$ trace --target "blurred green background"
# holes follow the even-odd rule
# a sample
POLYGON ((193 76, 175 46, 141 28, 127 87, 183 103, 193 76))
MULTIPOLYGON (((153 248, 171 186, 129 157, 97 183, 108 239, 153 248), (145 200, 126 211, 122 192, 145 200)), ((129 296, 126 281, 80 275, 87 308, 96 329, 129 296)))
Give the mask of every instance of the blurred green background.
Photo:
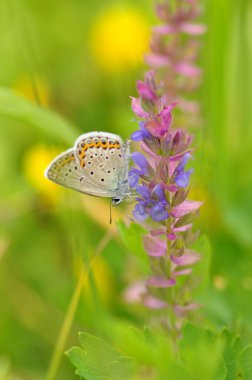
MULTIPOLYGON (((124 1, 97 1, 1 0, 0 9, 0 256, 0 379, 43 379, 49 364, 55 343, 78 278, 81 256, 86 265, 94 253, 102 250, 102 255, 96 262, 89 280, 85 284, 67 347, 77 343, 77 331, 90 331, 99 335, 109 335, 109 331, 102 331, 102 316, 141 326, 149 313, 140 305, 127 303, 124 298, 125 291, 130 284, 143 277, 143 269, 125 247, 116 229, 115 222, 123 215, 113 209, 114 224, 109 225, 109 203, 100 199, 95 199, 59 188, 44 179, 43 171, 52 158, 61 151, 72 146, 77 135, 88 131, 103 130, 119 134, 125 139, 136 129, 129 96, 136 95, 135 84, 137 79, 142 79, 146 69, 142 56, 148 45, 151 25, 158 23, 154 11, 154 0, 124 1)), ((241 333, 248 341, 252 340, 251 316, 252 312, 252 200, 251 193, 252 183, 251 154, 252 150, 251 87, 252 47, 251 43, 252 5, 249 0, 202 0, 203 17, 209 32, 203 37, 200 61, 204 72, 203 83, 196 96, 202 107, 202 125, 191 129, 196 147, 191 193, 192 198, 205 201, 198 224, 202 233, 208 234, 212 246, 211 285, 205 296, 205 308, 200 312, 202 321, 215 329, 225 325, 241 333)), ((76 379, 68 359, 64 358, 57 379, 76 379)))

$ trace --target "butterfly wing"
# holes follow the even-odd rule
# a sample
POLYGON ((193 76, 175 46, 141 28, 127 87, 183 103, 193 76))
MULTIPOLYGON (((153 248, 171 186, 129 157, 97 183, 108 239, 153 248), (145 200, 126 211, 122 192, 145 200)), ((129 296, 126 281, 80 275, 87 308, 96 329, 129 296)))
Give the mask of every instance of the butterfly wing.
POLYGON ((56 157, 48 167, 45 172, 45 176, 50 180, 62 186, 84 193, 96 196, 113 197, 114 193, 102 188, 98 187, 85 173, 80 167, 80 166, 76 159, 75 150, 76 149, 72 148, 56 157))
POLYGON ((75 149, 76 159, 81 169, 87 178, 88 177, 94 185, 103 190, 113 192, 113 196, 117 195, 120 190, 127 181, 127 177, 128 169, 127 164, 128 160, 125 153, 125 148, 120 137, 113 134, 101 132, 92 132, 80 136, 75 143, 75 149))

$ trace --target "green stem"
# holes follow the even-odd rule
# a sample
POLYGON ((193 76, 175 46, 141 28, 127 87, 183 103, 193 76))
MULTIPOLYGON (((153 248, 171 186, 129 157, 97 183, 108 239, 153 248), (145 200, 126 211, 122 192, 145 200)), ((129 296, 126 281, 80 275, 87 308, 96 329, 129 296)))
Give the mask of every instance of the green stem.
POLYGON ((45 380, 53 380, 56 376, 61 359, 62 355, 64 351, 66 342, 72 325, 74 317, 80 298, 83 285, 94 263, 98 256, 103 250, 111 238, 111 233, 109 232, 104 235, 104 236, 99 243, 96 249, 96 251, 87 268, 83 264, 79 276, 78 281, 71 300, 63 323, 52 357, 45 380))

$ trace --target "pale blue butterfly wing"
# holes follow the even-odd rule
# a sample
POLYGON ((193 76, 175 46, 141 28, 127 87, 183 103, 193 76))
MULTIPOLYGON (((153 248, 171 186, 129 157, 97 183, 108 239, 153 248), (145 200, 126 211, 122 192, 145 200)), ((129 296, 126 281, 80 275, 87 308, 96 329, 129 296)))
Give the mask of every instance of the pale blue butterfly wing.
POLYGON ((90 195, 113 198, 118 203, 129 194, 128 177, 128 168, 129 148, 127 144, 124 144, 119 136, 113 134, 102 132, 92 132, 80 136, 77 140, 74 147, 63 153, 52 162, 47 169, 45 174, 47 178, 58 184, 90 195))

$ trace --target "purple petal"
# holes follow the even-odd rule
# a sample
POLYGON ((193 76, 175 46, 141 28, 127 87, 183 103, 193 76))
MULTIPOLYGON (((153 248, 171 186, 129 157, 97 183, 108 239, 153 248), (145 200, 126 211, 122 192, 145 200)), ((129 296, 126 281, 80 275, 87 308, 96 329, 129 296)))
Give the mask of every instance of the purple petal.
POLYGON ((158 196, 159 201, 165 201, 167 203, 165 196, 165 193, 161 184, 157 184, 154 189, 153 192, 154 193, 158 196))
POLYGON ((144 297, 143 298, 144 305, 152 309, 158 310, 161 309, 165 308, 169 305, 166 302, 159 299, 155 297, 148 295, 144 297))
POLYGON ((199 208, 200 208, 203 202, 187 200, 185 200, 185 201, 178 205, 179 206, 174 207, 171 213, 172 216, 176 218, 179 218, 187 214, 197 210, 199 208))
POLYGON ((158 288, 166 288, 174 286, 176 284, 176 280, 171 278, 169 279, 162 277, 151 277, 146 281, 146 285, 151 287, 158 288))
POLYGON ((169 215, 165 208, 165 205, 161 203, 159 203, 152 207, 152 208, 150 212, 150 215, 153 220, 159 222, 164 220, 168 218, 169 216, 169 215))
POLYGON ((191 250, 186 250, 186 252, 189 252, 179 256, 171 255, 171 261, 178 266, 182 266, 191 265, 199 261, 200 259, 200 255, 191 250))
POLYGON ((149 256, 156 257, 164 256, 166 254, 167 246, 166 241, 159 238, 150 236, 151 235, 147 235, 143 237, 143 244, 145 249, 149 256))
POLYGON ((186 172, 182 171, 176 176, 175 180, 176 184, 180 187, 186 188, 188 186, 191 173, 193 172, 193 169, 191 169, 187 171, 186 172))
POLYGON ((132 97, 131 96, 132 102, 132 109, 133 111, 138 117, 143 118, 147 118, 149 114, 143 110, 143 109, 141 105, 140 99, 132 97))
POLYGON ((133 214, 136 219, 141 222, 146 220, 148 218, 148 214, 145 209, 144 205, 143 205, 140 203, 139 203, 135 205, 135 209, 133 210, 133 214))
POLYGON ((133 153, 132 153, 131 157, 135 164, 139 166, 140 169, 142 169, 144 175, 147 172, 148 162, 145 156, 143 155, 139 152, 135 152, 133 153))
POLYGON ((182 159, 180 163, 178 165, 176 169, 176 171, 180 171, 183 170, 187 162, 191 157, 191 154, 188 152, 184 154, 182 159))
POLYGON ((136 188, 136 190, 144 199, 149 201, 150 199, 150 192, 147 186, 143 185, 138 185, 136 188))
POLYGON ((145 127, 145 122, 140 122, 139 125, 144 137, 150 139, 152 136, 145 127))
POLYGON ((139 130, 136 131, 131 134, 131 140, 136 141, 142 141, 144 137, 143 134, 143 132, 139 130))
POLYGON ((139 179, 140 175, 140 171, 134 168, 129 171, 128 181, 130 186, 130 187, 135 188, 137 186, 139 179))

